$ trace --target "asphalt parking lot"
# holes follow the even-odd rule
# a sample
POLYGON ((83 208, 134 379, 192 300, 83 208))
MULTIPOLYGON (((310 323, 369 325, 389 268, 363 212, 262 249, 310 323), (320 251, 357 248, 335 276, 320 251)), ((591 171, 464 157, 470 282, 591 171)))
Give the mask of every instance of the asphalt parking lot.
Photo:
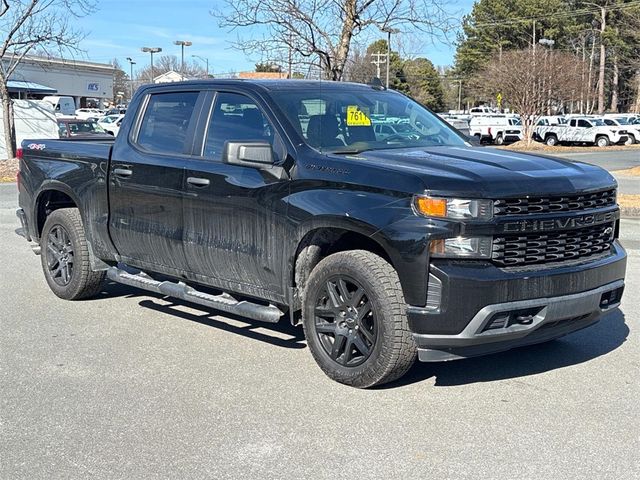
POLYGON ((301 329, 244 322, 110 283, 96 300, 77 302, 62 301, 49 292, 40 269, 40 260, 14 231, 17 227, 15 184, 0 185, 0 244, 4 253, 0 268, 0 479, 205 478, 379 478, 640 479, 640 336, 640 220, 623 220, 622 238, 629 251, 626 293, 621 310, 610 314, 597 325, 555 342, 490 356, 445 364, 417 364, 404 380, 381 389, 361 391, 331 382, 316 366, 306 348, 301 329))

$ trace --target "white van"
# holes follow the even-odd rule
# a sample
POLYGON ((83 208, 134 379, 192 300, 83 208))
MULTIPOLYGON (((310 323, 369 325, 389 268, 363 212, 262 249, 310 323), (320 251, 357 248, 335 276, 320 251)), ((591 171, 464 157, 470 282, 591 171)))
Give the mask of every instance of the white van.
POLYGON ((65 116, 75 116, 76 110, 75 100, 69 96, 45 96, 42 100, 49 103, 53 105, 54 111, 56 115, 65 116))

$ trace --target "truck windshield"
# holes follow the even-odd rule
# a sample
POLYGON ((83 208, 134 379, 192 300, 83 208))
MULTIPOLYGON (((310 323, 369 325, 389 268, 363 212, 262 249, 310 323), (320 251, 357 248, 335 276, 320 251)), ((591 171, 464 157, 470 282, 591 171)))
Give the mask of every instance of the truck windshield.
POLYGON ((402 95, 391 91, 372 89, 368 91, 362 89, 346 90, 329 88, 306 91, 294 90, 272 92, 274 99, 282 109, 291 124, 302 136, 308 145, 324 153, 356 153, 367 150, 441 146, 465 146, 465 140, 446 123, 421 105, 402 95))

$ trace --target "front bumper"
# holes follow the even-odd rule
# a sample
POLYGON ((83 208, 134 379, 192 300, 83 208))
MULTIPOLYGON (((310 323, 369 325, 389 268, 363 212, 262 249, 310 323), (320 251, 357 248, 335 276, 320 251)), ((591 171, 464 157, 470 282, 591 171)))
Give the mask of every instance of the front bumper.
POLYGON ((430 286, 436 284, 441 303, 436 308, 435 301, 425 307, 408 306, 407 313, 410 327, 419 350, 419 359, 423 361, 439 361, 456 359, 496 352, 557 338, 597 322, 603 314, 619 305, 624 285, 624 275, 626 267, 626 254, 618 242, 614 242, 612 254, 591 262, 554 268, 544 267, 537 269, 501 269, 487 263, 459 262, 443 262, 431 265, 430 278, 436 277, 438 282, 430 281, 430 286))

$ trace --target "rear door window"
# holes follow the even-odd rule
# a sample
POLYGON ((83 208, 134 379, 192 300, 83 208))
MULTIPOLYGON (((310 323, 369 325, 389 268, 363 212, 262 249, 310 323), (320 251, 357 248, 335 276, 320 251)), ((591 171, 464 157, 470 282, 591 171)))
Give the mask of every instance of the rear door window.
POLYGON ((189 128, 194 121, 194 110, 200 92, 172 92, 151 94, 142 120, 137 138, 137 144, 147 151, 164 154, 181 154, 188 153, 186 144, 189 128))

